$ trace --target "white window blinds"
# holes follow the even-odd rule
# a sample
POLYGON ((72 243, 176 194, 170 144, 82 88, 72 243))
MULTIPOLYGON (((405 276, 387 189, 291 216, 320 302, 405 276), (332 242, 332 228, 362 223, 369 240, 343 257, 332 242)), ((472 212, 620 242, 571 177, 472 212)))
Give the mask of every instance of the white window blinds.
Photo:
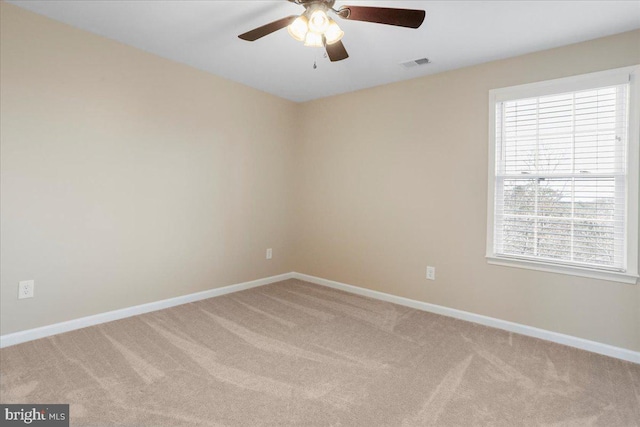
POLYGON ((493 236, 494 255, 608 270, 626 271, 626 208, 628 117, 629 83, 584 90, 521 99, 501 101, 495 104, 495 188, 493 236))

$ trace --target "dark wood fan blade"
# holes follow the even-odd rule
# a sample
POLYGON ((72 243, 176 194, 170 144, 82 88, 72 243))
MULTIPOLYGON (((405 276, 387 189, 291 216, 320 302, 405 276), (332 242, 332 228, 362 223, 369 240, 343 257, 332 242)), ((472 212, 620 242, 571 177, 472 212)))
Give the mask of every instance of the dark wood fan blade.
POLYGON ((237 36, 241 39, 248 41, 254 41, 265 36, 270 34, 276 31, 286 27, 292 23, 298 16, 293 15, 267 24, 237 36))
POLYGON ((425 10, 401 9, 375 7, 353 6, 344 6, 339 9, 338 15, 345 19, 377 23, 412 28, 419 28, 424 21, 426 14, 425 10))
POLYGON ((335 62, 338 61, 343 60, 349 57, 349 56, 342 42, 340 41, 334 42, 336 43, 326 45, 326 51, 328 55, 331 62, 335 62))

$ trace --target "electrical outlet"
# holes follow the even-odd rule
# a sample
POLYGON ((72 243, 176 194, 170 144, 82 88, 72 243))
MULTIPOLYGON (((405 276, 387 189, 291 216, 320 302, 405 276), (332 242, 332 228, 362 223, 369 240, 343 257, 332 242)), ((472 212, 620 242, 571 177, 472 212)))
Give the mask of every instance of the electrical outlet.
POLYGON ((34 288, 35 284, 34 280, 29 280, 27 281, 20 281, 19 284, 18 299, 33 298, 34 296, 34 288))
POLYGON ((272 248, 268 248, 266 251, 266 259, 272 259, 272 248))
POLYGON ((429 266, 427 266, 426 273, 426 278, 430 280, 435 280, 435 267, 429 266))

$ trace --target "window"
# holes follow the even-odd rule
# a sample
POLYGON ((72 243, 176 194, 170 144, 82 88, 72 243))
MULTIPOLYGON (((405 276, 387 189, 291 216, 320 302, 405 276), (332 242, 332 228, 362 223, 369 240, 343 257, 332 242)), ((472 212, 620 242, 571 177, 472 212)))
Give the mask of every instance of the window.
POLYGON ((487 255, 489 263, 542 270, 633 283, 638 278, 638 156, 638 86, 635 81, 639 74, 639 66, 520 86, 493 90, 490 94, 490 148, 487 255))

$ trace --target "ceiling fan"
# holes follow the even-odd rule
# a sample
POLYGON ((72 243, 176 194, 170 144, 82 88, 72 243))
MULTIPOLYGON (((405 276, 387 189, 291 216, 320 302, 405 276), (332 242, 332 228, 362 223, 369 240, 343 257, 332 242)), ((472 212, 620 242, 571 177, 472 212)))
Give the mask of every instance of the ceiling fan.
POLYGON ((376 23, 418 29, 423 22, 426 14, 424 10, 405 9, 359 6, 342 6, 337 10, 333 8, 336 0, 287 0, 304 7, 305 11, 300 16, 292 15, 272 22, 237 36, 241 39, 248 41, 254 41, 283 28, 287 27, 289 33, 294 39, 304 42, 305 46, 324 47, 331 62, 343 60, 349 56, 341 40, 344 34, 336 22, 328 16, 329 10, 343 19, 376 23))

